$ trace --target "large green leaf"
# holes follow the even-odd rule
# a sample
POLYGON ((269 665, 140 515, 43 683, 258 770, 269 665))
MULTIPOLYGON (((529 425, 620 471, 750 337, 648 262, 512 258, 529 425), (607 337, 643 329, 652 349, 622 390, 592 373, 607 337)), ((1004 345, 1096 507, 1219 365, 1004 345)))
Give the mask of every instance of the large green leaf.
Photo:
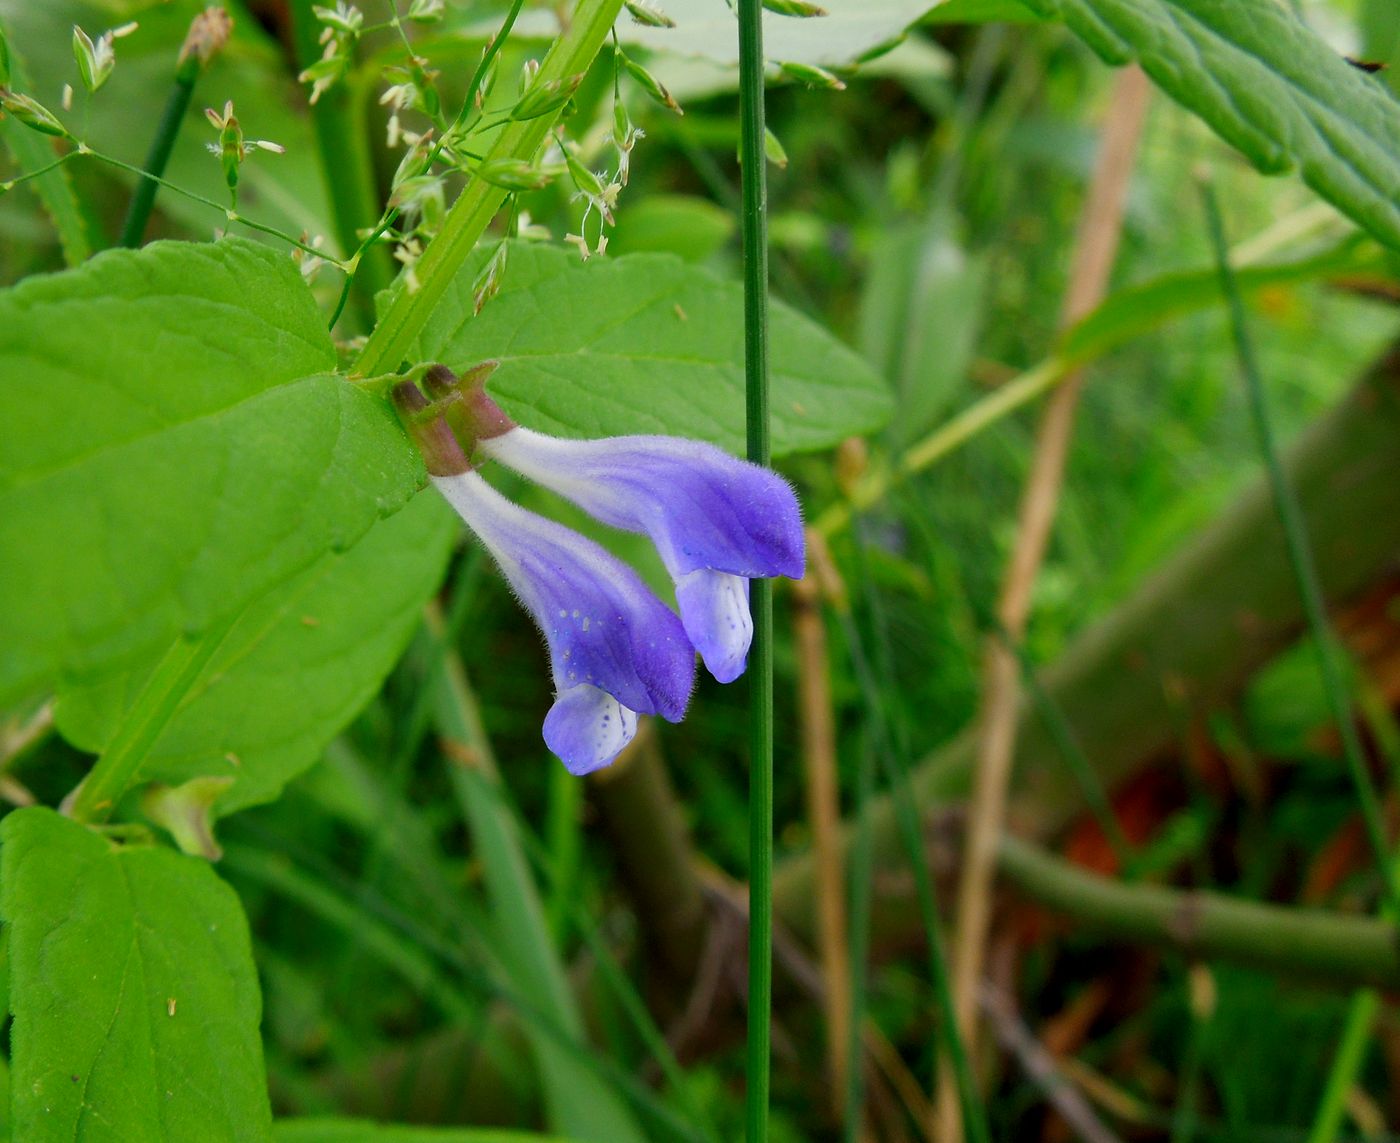
MULTIPOLYGON (((559 248, 514 244, 500 294, 473 318, 473 278, 486 253, 479 253, 450 288, 420 337, 416 357, 459 367, 490 358, 501 362, 489 385, 513 417, 533 428, 572 437, 645 432, 698 436, 742 452, 744 435, 742 287, 670 255, 639 255, 583 262, 559 248)), ((890 398, 883 382, 864 360, 815 323, 775 301, 770 323, 772 444, 775 455, 824 447, 879 427, 890 413, 890 398)))
POLYGON ((0 701, 54 686, 64 671, 91 682, 102 669, 136 670, 180 634, 197 633, 307 568, 328 550, 346 551, 380 518, 398 510, 422 480, 421 464, 384 403, 323 372, 334 365, 333 349, 313 300, 287 257, 237 239, 210 245, 171 243, 105 254, 76 270, 28 281, 0 295, 0 600, 0 701))
POLYGON ((9 937, 12 1009, 12 1105, 16 1140, 261 1142, 271 1136, 259 1025, 261 1002, 247 928, 237 897, 203 861, 151 846, 120 846, 44 808, 13 812, 0 825, 0 909, 9 937))
POLYGON ((274 1126, 274 1143, 565 1143, 556 1136, 546 1136, 524 1132, 485 1128, 436 1128, 383 1124, 360 1120, 338 1119, 279 1120, 274 1126))
MULTIPOLYGON (((450 543, 458 532, 457 520, 436 495, 422 495, 392 518, 381 522, 347 552, 327 551, 307 568, 249 604, 144 756, 138 779, 178 784, 203 774, 231 778, 234 785, 219 797, 216 809, 220 815, 276 796, 287 781, 313 763, 330 740, 376 691, 419 621, 422 605, 440 583, 450 543)), ((55 717, 68 740, 95 753, 104 750, 137 700, 150 672, 149 668, 125 671, 103 670, 89 686, 76 676, 65 683, 55 717)))
POLYGON ((1268 174, 1297 168, 1310 187, 1383 241, 1400 246, 1400 109, 1381 81, 1351 66, 1277 0, 1025 0, 1033 9, 1061 18, 1104 59, 1117 64, 1135 59, 1163 90, 1194 112, 1268 174))

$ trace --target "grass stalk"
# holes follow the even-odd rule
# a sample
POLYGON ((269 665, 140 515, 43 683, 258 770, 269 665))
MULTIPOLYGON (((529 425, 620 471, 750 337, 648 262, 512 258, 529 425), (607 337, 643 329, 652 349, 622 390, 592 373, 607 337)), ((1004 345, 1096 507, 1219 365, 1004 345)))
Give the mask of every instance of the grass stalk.
POLYGON ((1387 838, 1379 798, 1371 780, 1352 709, 1349 690, 1323 602, 1320 583, 1301 509, 1279 456, 1263 384, 1248 327, 1242 299, 1231 265, 1219 206, 1209 181, 1202 181, 1202 194, 1208 230, 1214 251, 1252 419, 1288 555, 1317 657, 1329 709, 1338 729, 1346 764, 1381 881, 1382 900, 1390 916, 1400 917, 1400 891, 1391 872, 1391 847, 1387 838))
MULTIPOLYGON (((772 585, 761 578, 752 583, 751 599, 754 633, 748 668, 750 683, 750 909, 746 1118, 748 1143, 766 1143, 768 1136, 772 983, 773 776, 772 585)), ((768 269, 766 192, 765 119, 761 0, 739 0, 741 155, 741 224, 744 270, 745 361, 747 457, 761 466, 770 463, 768 372, 768 269)))
MULTIPOLYGON (((359 252, 352 278, 358 309, 367 326, 374 317, 374 294, 389 285, 395 273, 388 248, 378 243, 361 249, 359 230, 373 226, 382 215, 378 189, 366 136, 367 124, 355 105, 359 95, 349 83, 340 82, 323 92, 309 110, 318 153, 320 170, 330 204, 336 242, 346 260, 359 252)), ((305 69, 317 60, 321 53, 318 37, 322 25, 315 17, 312 0, 291 0, 290 9, 298 66, 305 69)))
MULTIPOLYGON (((935 1064, 944 1064, 965 1143, 987 1143, 990 1135, 969 1059, 954 1013, 950 972, 939 921, 938 907, 907 759, 893 732, 892 719, 881 696, 890 690, 879 685, 859 628, 848 608, 837 612, 842 621, 856 674, 874 734, 875 751, 891 787, 896 829, 906 852, 915 885, 916 897, 928 952, 930 980, 933 989, 938 1048, 935 1054, 935 1064)), ((855 532, 856 580, 861 587, 866 610, 874 618, 880 613, 870 570, 866 564, 864 546, 857 528, 855 532)), ((887 680, 892 681, 892 673, 887 669, 887 680)))
MULTIPOLYGON (((141 245, 160 185, 159 179, 163 176, 192 99, 195 85, 205 65, 205 60, 198 50, 188 50, 188 41, 178 60, 172 87, 143 166, 148 177, 138 178, 118 242, 121 247, 135 248, 141 245)), ((195 17, 195 24, 206 17, 201 13, 195 17)))

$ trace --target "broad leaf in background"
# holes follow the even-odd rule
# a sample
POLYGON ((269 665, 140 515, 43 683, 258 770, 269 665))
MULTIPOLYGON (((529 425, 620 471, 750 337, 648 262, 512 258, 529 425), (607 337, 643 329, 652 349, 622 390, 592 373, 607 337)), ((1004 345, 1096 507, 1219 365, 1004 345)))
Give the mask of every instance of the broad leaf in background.
POLYGON ((1157 85, 1205 121, 1267 174, 1298 168, 1307 185, 1385 243, 1400 247, 1400 109, 1381 81, 1351 66, 1277 0, 1025 0, 1031 7, 1059 18, 1109 63, 1137 60, 1157 85))
MULTIPOLYGON (((910 25, 936 4, 936 0, 822 0, 828 15, 817 18, 791 18, 764 11, 763 30, 764 56, 769 60, 832 67, 846 67, 898 39, 910 25)), ((719 64, 738 67, 738 33, 734 13, 725 3, 711 0, 665 0, 657 3, 676 24, 675 28, 650 28, 626 19, 618 21, 617 32, 622 41, 639 43, 652 50, 704 57, 719 64)))
MULTIPOLYGON (((421 608, 441 582, 450 544, 458 533, 457 519, 436 496, 422 495, 402 511, 375 526, 347 552, 326 551, 313 564, 250 603, 145 755, 138 780, 179 784, 197 776, 214 775, 235 780, 214 806, 218 816, 275 797, 289 780, 317 760, 325 745, 375 693, 421 618, 421 608)), ((87 688, 78 674, 65 682, 56 713, 58 727, 73 744, 100 754, 138 698, 149 671, 105 671, 87 688)))
POLYGON ((16 1140, 171 1140, 254 1143, 270 1139, 271 1125, 259 1028, 261 1001, 245 917, 236 896, 206 862, 152 846, 121 846, 45 808, 13 811, 0 825, 0 910, 9 937, 12 1025, 12 1105, 16 1140))
POLYGON ((52 688, 70 671, 92 686, 106 669, 126 673, 150 664, 179 634, 197 633, 299 574, 330 550, 348 550, 377 520, 398 510, 422 481, 421 465, 386 406, 335 377, 315 375, 334 366, 334 352, 313 299, 286 255, 233 238, 216 244, 160 243, 140 251, 111 252, 64 274, 35 278, 0 295, 0 600, 0 702, 52 688))
POLYGON ((1023 0, 943 0, 924 17, 924 23, 940 24, 999 22, 1021 23, 1036 22, 1044 18, 1029 9, 1023 0))
MULTIPOLYGON (((415 356, 424 361, 440 360, 456 370, 486 358, 500 361, 489 388, 514 418, 539 431, 581 438, 640 432, 705 438, 742 454, 744 439, 742 288, 703 269, 667 255, 637 255, 584 262, 560 249, 514 243, 500 293, 473 318, 473 280, 490 251, 479 251, 449 290, 420 337, 415 356)), ((872 367, 823 328, 775 300, 770 311, 772 446, 775 455, 830 446, 849 436, 880 428, 891 412, 889 392, 872 367)))
MULTIPOLYGON (((74 112, 61 117, 96 149, 137 166, 142 165, 173 83, 177 56, 193 17, 207 6, 205 0, 0 0, 0 15, 18 51, 24 53, 32 75, 44 77, 55 86, 35 93, 41 101, 57 109, 57 86, 66 78, 78 91, 74 112), (128 21, 137 21, 139 29, 116 43, 116 68, 84 114, 82 89, 71 49, 73 25, 81 25, 91 36, 128 21)), ((247 137, 273 140, 287 149, 285 154, 256 153, 240 171, 239 206, 242 213, 292 234, 324 234, 333 241, 333 231, 308 119, 296 111, 306 103, 280 47, 237 0, 223 4, 235 19, 232 38, 200 78, 165 175, 173 184, 224 204, 228 197, 219 161, 204 148, 214 137, 203 108, 220 108, 231 99, 247 137)), ((157 197, 157 211, 179 220, 201 239, 226 224, 220 212, 164 188, 157 197)), ((134 186, 134 177, 104 166, 116 178, 134 186)))
POLYGON ((883 229, 872 253, 860 304, 860 345, 865 355, 892 381, 901 415, 891 427, 895 443, 904 443, 932 427, 965 382, 977 337, 981 329, 986 295, 987 263, 985 256, 969 255, 944 225, 908 223, 883 229))
POLYGON ((276 1143, 566 1143, 562 1138, 524 1132, 483 1128, 438 1128, 392 1125, 360 1120, 336 1119, 301 1119, 279 1121, 274 1125, 273 1138, 276 1143))

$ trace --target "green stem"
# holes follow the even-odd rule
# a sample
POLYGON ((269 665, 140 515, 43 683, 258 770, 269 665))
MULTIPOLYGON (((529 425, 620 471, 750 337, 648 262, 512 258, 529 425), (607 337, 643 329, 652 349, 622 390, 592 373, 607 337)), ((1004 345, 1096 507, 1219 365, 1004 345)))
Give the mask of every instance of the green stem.
POLYGON ((1228 247, 1216 198, 1209 182, 1201 183, 1209 233, 1215 250, 1222 291, 1227 301, 1238 358, 1245 380, 1250 410, 1307 623, 1313 639, 1328 705, 1339 730, 1344 754, 1382 884, 1382 898, 1393 916, 1400 916, 1400 892, 1390 871, 1390 852, 1378 796, 1372 784, 1352 712, 1352 706, 1324 608, 1321 589, 1301 509, 1279 457, 1262 382, 1247 325, 1242 298, 1229 262, 1228 247))
MULTIPOLYGON (((367 325, 373 320, 375 293, 391 284, 394 272, 390 252, 380 244, 362 248, 358 230, 375 225, 382 211, 362 115, 357 117, 354 101, 358 96, 347 83, 339 83, 324 92, 309 109, 320 160, 319 166, 330 202, 336 241, 347 259, 360 252, 352 279, 359 309, 367 325)), ((298 66, 305 69, 321 56, 317 37, 321 26, 312 11, 312 0, 292 0, 291 14, 298 66)))
POLYGON ((1350 1004, 1340 1044, 1326 1083, 1323 1095, 1306 1143, 1331 1143, 1336 1137, 1346 1110, 1346 1098, 1351 1091, 1364 1060, 1374 1023, 1380 1008, 1380 995, 1375 989, 1364 989, 1354 995, 1350 1004))
MULTIPOLYGON (((430 242, 415 268, 419 289, 399 291, 371 335, 353 371, 357 377, 369 377, 397 370, 411 349, 411 345, 509 193, 478 178, 472 178, 451 207, 437 236, 430 242)), ((542 62, 532 89, 587 71, 622 8, 623 0, 581 0, 568 26, 542 62)), ((504 125, 484 160, 510 159, 531 160, 547 137, 557 116, 547 115, 523 121, 510 121, 504 125)))
MULTIPOLYGON (((767 579, 755 580, 750 591, 754 634, 748 669, 750 677, 750 879, 749 973, 746 1112, 748 1143, 766 1143, 768 1136, 772 983, 772 880, 773 864, 772 585, 767 579)), ((761 0, 740 0, 738 9, 740 48, 741 188, 744 289, 747 459, 765 467, 770 461, 768 374, 768 266, 766 200, 765 118, 761 0)))
POLYGON ((1089 872, 1030 843, 1005 835, 998 841, 998 869, 1008 882, 1038 903, 1104 936, 1170 949, 1199 960, 1219 959, 1339 986, 1369 986, 1392 989, 1400 985, 1400 935, 1395 926, 1381 919, 1259 903, 1203 891, 1186 891, 1141 884, 1130 885, 1089 872))
POLYGON ((862 744, 857 780, 856 831, 851 853, 850 926, 851 1013, 847 1050, 847 1088, 845 1094, 843 1135, 846 1143, 856 1143, 862 1137, 863 1063, 862 1045, 867 1003, 867 965, 870 947, 870 916, 874 874, 873 840, 867 808, 874 794, 875 747, 868 741, 862 744))
POLYGON ((572 906, 577 892, 581 839, 579 813, 584 785, 560 765, 550 769, 547 823, 547 847, 550 859, 551 883, 547 907, 549 930, 557 946, 562 947, 568 934, 572 906))
POLYGON ((78 789, 69 813, 76 821, 89 823, 106 821, 123 794, 134 784, 141 765, 187 693, 223 642, 236 620, 236 615, 218 622, 199 636, 179 639, 171 646, 146 682, 140 695, 112 739, 78 789))
POLYGON ((178 65, 173 86, 144 164, 144 170, 150 176, 138 179, 118 243, 121 247, 134 248, 141 244, 160 184, 157 180, 163 175, 191 101, 195 84, 201 69, 198 56, 192 53, 178 65))

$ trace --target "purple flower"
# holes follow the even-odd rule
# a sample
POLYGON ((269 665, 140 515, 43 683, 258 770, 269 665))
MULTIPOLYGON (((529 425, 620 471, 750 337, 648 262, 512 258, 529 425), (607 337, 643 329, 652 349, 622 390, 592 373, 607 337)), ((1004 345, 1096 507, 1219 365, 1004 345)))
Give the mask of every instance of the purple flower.
POLYGON ((658 714, 674 723, 683 717, 694 678, 694 654, 678 619, 629 568, 598 545, 559 524, 521 508, 494 490, 478 473, 470 472, 430 478, 495 559, 508 583, 541 630, 548 647, 557 698, 542 727, 546 743, 572 773, 581 775, 608 764, 636 733, 637 713, 658 714))
POLYGON ((443 420, 435 415, 412 385, 395 389, 395 398, 428 463, 431 480, 492 555, 515 594, 537 624, 547 643, 556 696, 542 728, 545 742, 573 774, 581 775, 609 764, 636 733, 638 713, 657 714, 673 722, 683 716, 694 680, 694 652, 679 619, 629 568, 598 545, 557 523, 527 511, 495 491, 469 464, 443 420))
MULTIPOLYGON (((516 426, 477 438, 480 451, 566 497, 605 523, 626 530, 650 536, 674 582, 684 630, 715 678, 729 683, 743 673, 752 636, 748 584, 749 578, 778 575, 801 578, 804 566, 804 538, 798 503, 790 486, 772 471, 737 459, 708 443, 656 434, 570 441, 516 426)), ((475 410, 492 403, 479 389, 472 399, 475 410)))

